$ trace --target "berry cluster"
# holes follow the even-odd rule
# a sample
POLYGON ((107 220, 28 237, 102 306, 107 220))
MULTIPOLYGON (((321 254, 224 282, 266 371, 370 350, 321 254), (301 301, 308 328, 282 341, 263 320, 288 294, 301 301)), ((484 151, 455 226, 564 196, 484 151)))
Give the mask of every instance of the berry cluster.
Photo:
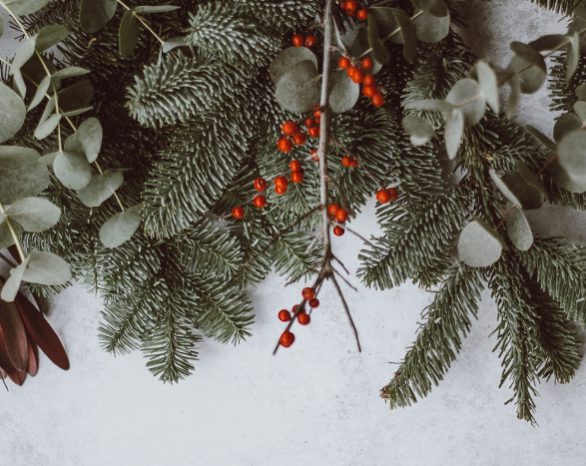
POLYGON ((307 135, 311 138, 318 138, 320 134, 319 126, 320 116, 320 111, 319 108, 313 111, 313 116, 305 119, 306 133, 301 128, 299 124, 290 120, 285 121, 281 126, 281 136, 277 142, 277 149, 281 152, 287 154, 293 149, 294 145, 301 146, 305 144, 307 140, 307 135))
MULTIPOLYGON (((349 214, 347 210, 343 208, 337 203, 330 203, 327 208, 329 216, 338 223, 343 224, 348 220, 349 214)), ((334 235, 338 236, 342 236, 345 232, 344 228, 338 225, 335 225, 333 231, 334 235)))
POLYGON ((368 17, 368 13, 367 9, 356 0, 347 0, 339 2, 339 6, 345 14, 349 17, 355 18, 361 21, 366 21, 368 17))
POLYGON ((367 56, 362 58, 358 61, 346 56, 342 56, 338 61, 338 65, 339 69, 346 70, 348 76, 353 82, 362 86, 362 95, 370 99, 372 104, 376 107, 384 106, 385 100, 377 85, 374 77, 371 73, 374 67, 374 62, 372 58, 367 56))
POLYGON ((358 167, 358 160, 352 155, 344 155, 341 160, 342 166, 346 168, 354 168, 358 167))
POLYGON ((397 188, 392 187, 390 188, 382 188, 377 191, 376 196, 377 201, 381 204, 385 204, 397 199, 399 195, 397 188))
POLYGON ((317 43, 317 39, 315 35, 311 34, 306 34, 294 33, 291 38, 291 42, 294 47, 301 47, 306 46, 304 47, 310 48, 314 47, 317 43))
MULTIPOLYGON (((309 305, 312 310, 316 309, 320 304, 319 298, 317 300, 315 289, 310 287, 305 287, 302 292, 303 301, 302 304, 293 306, 292 311, 285 309, 280 310, 278 313, 278 319, 283 322, 287 323, 293 319, 297 320, 300 325, 308 325, 311 321, 310 313, 305 312, 305 302, 309 305)), ((280 345, 284 347, 289 347, 295 342, 295 335, 290 330, 286 330, 281 335, 279 341, 280 345)))

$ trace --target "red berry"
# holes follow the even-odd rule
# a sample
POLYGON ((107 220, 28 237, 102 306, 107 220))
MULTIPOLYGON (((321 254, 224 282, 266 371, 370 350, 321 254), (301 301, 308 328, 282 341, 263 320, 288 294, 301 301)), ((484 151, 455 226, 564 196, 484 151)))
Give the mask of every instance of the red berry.
POLYGON ((361 68, 365 71, 370 71, 372 70, 374 66, 374 62, 373 59, 367 56, 362 58, 360 64, 361 64, 361 68))
POLYGON ((338 204, 334 203, 330 203, 332 204, 329 204, 327 210, 328 210, 328 214, 334 217, 341 208, 338 204))
POLYGON ((304 122, 306 127, 308 128, 313 126, 317 123, 312 119, 314 118, 309 117, 307 118, 306 118, 304 122))
POLYGON ((310 307, 315 308, 319 307, 320 303, 320 301, 316 298, 314 298, 309 301, 309 303, 310 307))
POLYGON ((241 220, 244 218, 244 210, 242 206, 238 205, 238 206, 233 207, 231 212, 234 219, 241 220))
POLYGON ((274 190, 277 195, 282 195, 286 193, 287 189, 287 187, 285 186, 275 186, 274 190))
POLYGON ((293 145, 291 141, 288 139, 283 137, 278 139, 277 146, 278 150, 283 153, 289 153, 292 149, 293 145))
POLYGON ((321 116, 321 110, 319 106, 317 106, 314 108, 313 115, 316 121, 320 121, 319 120, 321 116))
POLYGON ((355 168, 358 167, 358 160, 356 158, 352 157, 350 161, 350 166, 351 168, 355 168))
POLYGON ((287 178, 284 176, 277 176, 274 180, 275 187, 276 186, 280 186, 287 187, 288 183, 287 178))
POLYGON ((320 128, 317 126, 312 126, 308 128, 308 135, 313 138, 318 138, 320 134, 320 128))
POLYGON ((267 203, 266 197, 264 195, 260 194, 253 198, 253 205, 258 208, 262 208, 266 207, 267 203))
POLYGON ((376 87, 377 86, 369 85, 363 85, 362 89, 362 93, 365 97, 372 98, 378 91, 376 87))
POLYGON ((357 11, 356 18, 361 21, 366 21, 368 18, 368 12, 366 8, 362 8, 357 11))
POLYGON ((311 157, 314 162, 319 162, 319 159, 318 150, 314 148, 315 149, 311 149, 310 153, 311 157))
POLYGON ((343 2, 343 4, 342 8, 345 12, 350 13, 354 13, 358 10, 359 6, 357 1, 353 0, 347 0, 343 2))
POLYGON ((279 342, 283 347, 289 347, 293 344, 295 340, 295 336, 292 332, 288 331, 284 331, 280 337, 279 342))
POLYGON ((333 230, 334 235, 338 236, 339 237, 343 236, 345 232, 344 228, 340 227, 341 226, 336 225, 333 230))
POLYGON ((285 309, 278 311, 278 319, 283 322, 287 322, 291 320, 291 315, 289 311, 285 309))
POLYGON ((395 200, 399 197, 399 193, 397 188, 393 187, 394 188, 388 188, 388 189, 390 196, 390 200, 393 201, 395 200))
POLYGON ((376 84, 375 78, 370 74, 366 74, 363 81, 363 85, 368 86, 375 86, 376 84))
POLYGON ((305 287, 302 291, 302 296, 306 301, 313 299, 315 296, 315 289, 311 287, 305 287))
POLYGON ((338 67, 341 69, 348 69, 351 65, 351 61, 348 57, 342 56, 338 61, 338 67))
POLYGON ((336 213, 335 218, 339 223, 345 223, 348 219, 348 213, 345 209, 341 209, 336 213))
POLYGON ((347 168, 352 167, 353 165, 353 157, 349 155, 346 155, 342 157, 342 165, 347 168))
POLYGON ((296 33, 295 32, 292 36, 292 40, 291 41, 293 46, 297 47, 301 47, 303 46, 305 42, 305 38, 302 34, 296 33))
POLYGON ((291 181, 294 183, 301 183, 303 180, 303 172, 301 171, 293 171, 291 175, 291 181))
POLYGON ((299 323, 299 324, 304 325, 304 326, 309 324, 311 320, 309 313, 308 315, 304 310, 297 315, 297 319, 299 323))
POLYGON ((258 177, 254 180, 253 185, 255 190, 261 192, 267 189, 267 182, 262 177, 258 177))
POLYGON ((384 97, 380 92, 377 92, 372 98, 372 103, 375 107, 379 107, 383 106, 385 102, 384 97))
POLYGON ((316 45, 317 41, 316 37, 312 34, 308 34, 305 39, 305 47, 311 48, 312 47, 316 45))
POLYGON ((376 193, 376 198, 379 203, 384 204, 390 202, 391 198, 390 191, 384 188, 379 190, 376 193))
POLYGON ((302 163, 298 160, 293 159, 293 160, 290 161, 289 166, 288 164, 290 170, 293 172, 298 172, 302 170, 302 163))
POLYGON ((364 74, 361 70, 356 67, 355 66, 355 70, 351 73, 353 74, 349 76, 353 82, 357 84, 361 84, 363 82, 364 78, 364 74))
POLYGON ((303 133, 299 132, 293 135, 293 143, 296 145, 304 145, 307 139, 306 135, 303 133))
POLYGON ((282 132, 286 135, 291 136, 299 132, 299 128, 298 124, 293 121, 289 120, 288 120, 284 122, 283 123, 281 127, 282 132))

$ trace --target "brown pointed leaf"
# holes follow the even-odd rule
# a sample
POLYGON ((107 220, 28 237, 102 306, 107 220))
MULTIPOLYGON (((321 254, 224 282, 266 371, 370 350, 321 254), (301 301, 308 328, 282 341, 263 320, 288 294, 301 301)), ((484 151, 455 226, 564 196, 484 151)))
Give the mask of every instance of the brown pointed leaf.
POLYGON ((28 358, 28 348, 26 332, 21 317, 15 304, 2 301, 0 301, 0 326, 3 332, 4 341, 8 356, 14 367, 19 371, 26 370, 28 358))
POLYGON ((70 363, 66 352, 59 338, 40 311, 25 297, 19 293, 15 299, 15 303, 19 311, 25 326, 27 332, 30 337, 50 359, 57 366, 65 370, 70 369, 70 363))
POLYGON ((13 365, 8 356, 7 352, 3 333, 0 327, 0 368, 5 372, 5 376, 9 372, 15 372, 16 370, 13 365))
POLYGON ((25 371, 18 371, 14 372, 8 373, 8 377, 16 384, 20 386, 22 386, 23 385, 27 375, 25 371))
POLYGON ((39 363, 38 348, 36 344, 29 339, 28 342, 28 359, 27 372, 29 375, 34 377, 38 373, 39 363))

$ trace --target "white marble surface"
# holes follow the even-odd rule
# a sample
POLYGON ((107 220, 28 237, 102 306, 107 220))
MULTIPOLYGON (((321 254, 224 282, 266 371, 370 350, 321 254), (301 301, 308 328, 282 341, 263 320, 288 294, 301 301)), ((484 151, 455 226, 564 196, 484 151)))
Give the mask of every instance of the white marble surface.
MULTIPOLYGON (((586 421, 582 411, 586 405, 586 367, 582 367, 573 383, 562 387, 549 382, 539 386, 537 428, 515 419, 514 407, 502 405, 510 395, 508 388, 497 389, 501 364, 491 351, 494 344, 495 309, 491 299, 485 295, 475 324, 461 354, 443 383, 426 399, 411 408, 390 412, 377 392, 390 378, 395 366, 389 361, 398 361, 415 336, 419 314, 432 297, 409 285, 387 292, 360 291, 347 293, 366 349, 358 355, 348 325, 332 290, 326 289, 311 326, 297 331, 298 339, 294 347, 274 357, 270 353, 281 326, 274 316, 279 307, 292 305, 300 290, 283 287, 283 280, 272 276, 253 293, 258 315, 252 339, 236 348, 205 342, 195 376, 176 386, 162 385, 149 375, 139 354, 114 358, 100 350, 96 336, 101 301, 76 285, 55 299, 51 320, 69 349, 73 369, 62 373, 42 358, 40 374, 22 387, 0 395, 0 464, 31 466, 157 466, 178 465, 233 466, 306 465, 310 466, 457 465, 582 465, 586 463, 586 421)), ((530 38, 562 27, 553 15, 541 14, 526 1, 490 1, 495 10, 488 16, 489 2, 473 1, 469 9, 479 20, 491 23, 491 32, 477 28, 483 39, 474 41, 477 52, 496 58, 506 53, 509 40, 530 38)), ((552 124, 542 95, 525 103, 522 112, 546 130, 552 124)), ((338 252, 355 269, 356 243, 349 235, 336 241, 338 252)), ((365 233, 374 230, 372 205, 352 226, 365 233)), ((1 53, 7 52, 6 42, 1 42, 1 53)))

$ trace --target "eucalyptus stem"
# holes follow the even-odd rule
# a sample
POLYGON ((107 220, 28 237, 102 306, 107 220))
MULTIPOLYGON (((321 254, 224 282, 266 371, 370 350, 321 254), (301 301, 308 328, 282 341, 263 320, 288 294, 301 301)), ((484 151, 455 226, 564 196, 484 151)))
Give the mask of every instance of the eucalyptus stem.
POLYGON ((15 230, 9 217, 6 215, 4 207, 2 203, 0 203, 0 213, 4 216, 4 220, 9 230, 22 263, 25 262, 26 258, 20 239, 15 230))
MULTIPOLYGON (((150 32, 161 45, 165 45, 165 41, 155 32, 147 21, 140 15, 133 12, 133 14, 136 18, 145 28, 149 32, 150 32)), ((128 11, 132 11, 132 9, 121 0, 116 0, 118 4, 119 4, 128 11)))

